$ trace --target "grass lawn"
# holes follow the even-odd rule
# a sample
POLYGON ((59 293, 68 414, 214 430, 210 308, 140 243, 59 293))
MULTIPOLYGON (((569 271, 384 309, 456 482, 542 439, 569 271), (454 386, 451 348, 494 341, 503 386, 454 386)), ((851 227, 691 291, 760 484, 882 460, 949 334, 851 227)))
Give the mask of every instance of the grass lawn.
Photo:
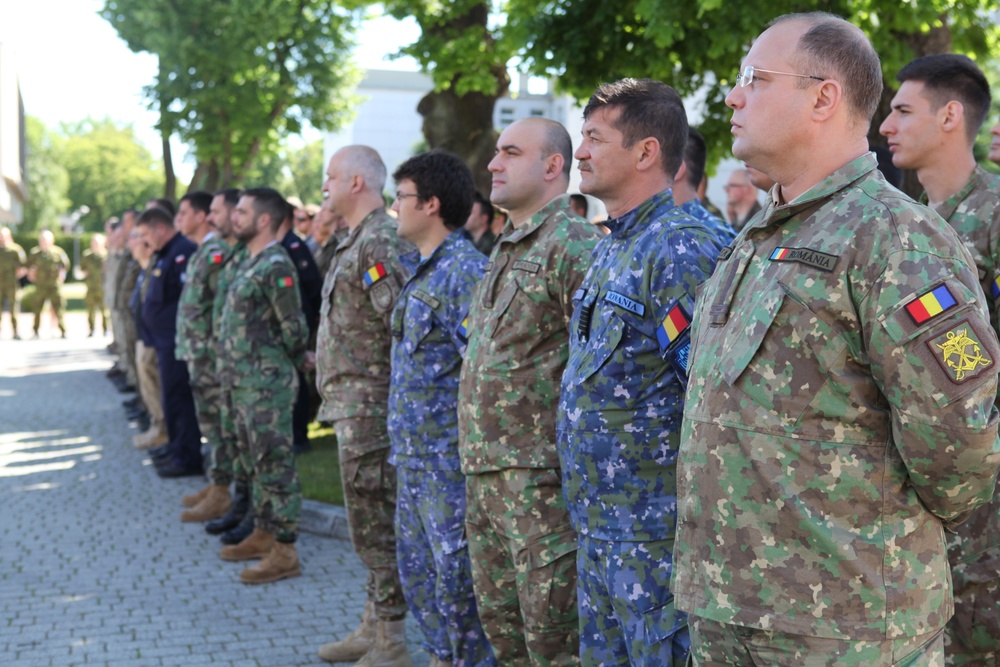
POLYGON ((317 422, 309 425, 309 437, 312 447, 307 453, 297 455, 296 459, 304 498, 342 506, 344 501, 341 483, 337 443, 333 428, 323 428, 317 422))

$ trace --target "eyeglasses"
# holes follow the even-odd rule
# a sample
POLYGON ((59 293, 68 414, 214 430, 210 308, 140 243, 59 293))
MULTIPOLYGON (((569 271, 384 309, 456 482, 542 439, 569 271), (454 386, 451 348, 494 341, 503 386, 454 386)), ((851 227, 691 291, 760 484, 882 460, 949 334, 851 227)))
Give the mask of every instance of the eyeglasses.
POLYGON ((751 84, 755 77, 755 72, 791 76, 801 78, 807 78, 822 81, 826 80, 824 78, 811 75, 783 72, 756 68, 753 66, 746 66, 742 72, 738 72, 736 76, 736 81, 740 87, 745 87, 751 84))
POLYGON ((402 193, 397 191, 395 194, 395 199, 400 200, 410 197, 415 197, 419 198, 419 194, 410 194, 402 193))

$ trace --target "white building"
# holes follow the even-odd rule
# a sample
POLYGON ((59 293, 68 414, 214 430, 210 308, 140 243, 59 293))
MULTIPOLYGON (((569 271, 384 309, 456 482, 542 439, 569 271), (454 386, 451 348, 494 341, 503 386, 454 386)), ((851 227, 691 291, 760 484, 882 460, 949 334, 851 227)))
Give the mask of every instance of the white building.
POLYGON ((26 144, 24 118, 24 109, 19 86, 13 49, 0 43, 0 224, 9 225, 16 225, 23 221, 23 209, 27 196, 25 177, 26 144))

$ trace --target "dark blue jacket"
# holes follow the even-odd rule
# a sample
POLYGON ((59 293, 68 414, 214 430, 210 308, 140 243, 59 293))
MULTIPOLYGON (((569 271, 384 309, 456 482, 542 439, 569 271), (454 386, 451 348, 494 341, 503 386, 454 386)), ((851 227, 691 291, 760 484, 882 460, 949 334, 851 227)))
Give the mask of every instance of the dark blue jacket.
POLYGON ((175 342, 176 324, 178 305, 188 260, 197 249, 197 244, 177 232, 160 250, 156 262, 146 274, 145 280, 149 281, 146 297, 142 305, 142 323, 152 339, 153 347, 159 350, 174 348, 175 342))

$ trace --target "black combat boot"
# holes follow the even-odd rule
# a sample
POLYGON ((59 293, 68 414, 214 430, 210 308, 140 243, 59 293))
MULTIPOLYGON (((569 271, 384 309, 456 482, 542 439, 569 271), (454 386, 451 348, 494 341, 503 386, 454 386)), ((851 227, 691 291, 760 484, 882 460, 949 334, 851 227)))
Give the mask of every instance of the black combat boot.
POLYGON ((255 523, 252 509, 247 511, 242 521, 234 528, 224 533, 220 536, 220 540, 223 544, 228 545, 239 544, 253 533, 255 527, 255 523))
POLYGON ((205 529, 208 534, 215 535, 230 531, 238 526, 247 514, 250 503, 249 492, 246 486, 237 484, 234 489, 234 494, 232 504, 228 512, 220 518, 209 522, 205 524, 205 529))

